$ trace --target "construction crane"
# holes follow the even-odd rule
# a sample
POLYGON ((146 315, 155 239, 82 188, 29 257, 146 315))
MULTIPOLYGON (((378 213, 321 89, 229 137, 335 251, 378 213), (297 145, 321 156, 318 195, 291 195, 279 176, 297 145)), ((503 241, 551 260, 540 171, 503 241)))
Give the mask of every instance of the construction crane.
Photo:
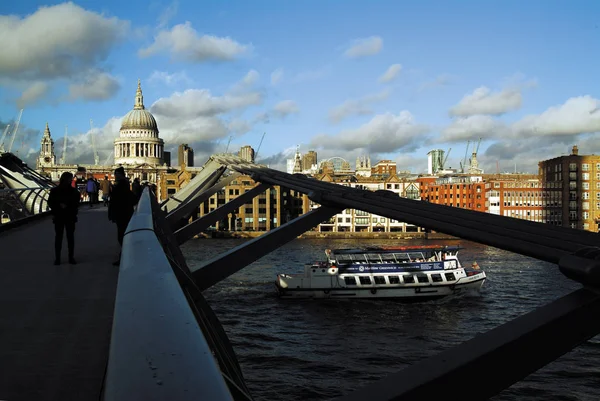
POLYGON ((231 134, 230 136, 226 147, 225 153, 229 152, 228 151, 229 146, 232 138, 231 134))
POLYGON ((466 164, 467 160, 468 151, 470 143, 470 140, 468 140, 467 145, 465 152, 465 155, 463 161, 460 162, 461 172, 461 173, 465 173, 466 164))
POLYGON ((94 129, 93 125, 93 121, 94 120, 90 119, 90 133, 93 151, 94 159, 94 165, 99 165, 99 157, 96 146, 94 132, 93 134, 94 129))
POLYGON ((19 115, 13 134, 11 139, 10 144, 7 151, 9 153, 11 152, 14 141, 15 138, 18 131, 19 126, 22 115, 24 109, 21 109, 19 115))
POLYGON ((0 152, 4 152, 4 141, 6 137, 10 127, 10 124, 8 124, 5 128, 5 129, 1 138, 0 139, 0 152))
POLYGON ((446 155, 441 164, 441 170, 444 170, 445 168, 446 163, 447 161, 452 148, 449 148, 449 149, 446 155))
POLYGON ((266 132, 264 132, 261 138, 261 140, 258 147, 256 152, 255 153, 254 160, 257 160, 258 153, 261 147, 264 137, 266 134, 266 132))
POLYGON ((68 130, 68 126, 65 126, 65 134, 63 140, 63 147, 62 156, 60 159, 60 164, 64 165, 66 162, 67 142, 68 130))
POLYGON ((476 161, 476 157, 478 153, 478 149, 479 149, 482 138, 480 137, 478 142, 476 147, 474 142, 474 144, 473 153, 472 151, 472 156, 469 160, 469 164, 471 165, 472 164, 472 160, 475 159, 476 161))
POLYGON ((110 158, 111 160, 111 156, 114 156, 114 151, 109 151, 109 152, 103 164, 104 166, 108 166, 109 164, 108 165, 110 158))

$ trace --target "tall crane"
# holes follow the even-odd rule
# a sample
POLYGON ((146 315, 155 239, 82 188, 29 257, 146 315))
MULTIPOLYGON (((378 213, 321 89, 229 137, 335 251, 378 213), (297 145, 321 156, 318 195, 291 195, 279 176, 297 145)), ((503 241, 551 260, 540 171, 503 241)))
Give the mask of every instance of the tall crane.
POLYGON ((465 155, 463 160, 460 164, 461 169, 461 173, 465 173, 466 164, 467 160, 468 151, 470 143, 470 140, 468 140, 467 145, 465 152, 465 155))
POLYGON ((260 149, 264 138, 266 134, 266 132, 264 132, 261 138, 261 140, 258 147, 256 153, 255 151, 255 155, 254 159, 257 160, 258 153, 260 149))
POLYGON ((452 148, 449 148, 449 149, 445 157, 442 161, 441 165, 441 169, 444 170, 446 165, 446 163, 447 161, 452 148))
POLYGON ((11 139, 10 144, 7 151, 9 153, 11 152, 14 141, 15 138, 20 124, 20 122, 22 115, 24 109, 21 109, 19 115, 13 134, 11 139))
POLYGON ((90 119, 90 133, 93 151, 94 159, 94 165, 99 165, 99 157, 96 146, 94 132, 93 121, 94 120, 90 119))
POLYGON ((228 147, 229 148, 232 137, 231 135, 230 135, 226 148, 225 153, 229 152, 228 151, 228 147))
POLYGON ((0 152, 4 152, 4 142, 8 132, 10 128, 10 124, 8 124, 5 128, 5 129, 1 138, 0 139, 0 152))
POLYGON ((65 126, 65 134, 63 140, 63 147, 62 156, 60 159, 60 164, 66 164, 66 158, 67 146, 68 126, 65 126))

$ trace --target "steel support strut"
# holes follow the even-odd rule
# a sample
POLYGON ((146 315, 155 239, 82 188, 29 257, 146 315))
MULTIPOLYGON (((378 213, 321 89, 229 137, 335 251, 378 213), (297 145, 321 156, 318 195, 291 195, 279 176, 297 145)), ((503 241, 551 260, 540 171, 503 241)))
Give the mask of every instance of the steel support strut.
POLYGON ((178 244, 181 245, 216 222, 222 220, 236 209, 268 189, 271 186, 267 184, 260 184, 247 192, 239 196, 197 220, 177 230, 174 234, 178 244))
POLYGON ((204 290, 233 274, 255 261, 297 237, 311 228, 316 226, 324 221, 341 212, 343 208, 325 206, 321 207, 299 217, 235 248, 206 262, 191 274, 200 289, 204 290))
POLYGON ((524 378, 582 343, 600 333, 600 294, 586 289, 580 289, 544 306, 450 349, 440 353, 345 396, 339 398, 338 401, 401 401, 445 399, 450 400, 485 400, 524 378), (484 379, 477 375, 485 371, 484 379))

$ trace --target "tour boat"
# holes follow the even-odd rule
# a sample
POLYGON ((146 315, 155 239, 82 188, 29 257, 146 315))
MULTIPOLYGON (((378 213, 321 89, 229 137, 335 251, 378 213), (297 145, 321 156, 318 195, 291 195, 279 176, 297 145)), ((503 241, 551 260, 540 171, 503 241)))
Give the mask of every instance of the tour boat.
POLYGON ((325 250, 327 260, 305 265, 304 274, 277 274, 276 287, 280 297, 285 298, 413 298, 421 300, 441 297, 467 291, 479 291, 487 276, 474 261, 470 267, 464 267, 457 257, 460 246, 427 245, 423 246, 374 247, 366 248, 325 250))

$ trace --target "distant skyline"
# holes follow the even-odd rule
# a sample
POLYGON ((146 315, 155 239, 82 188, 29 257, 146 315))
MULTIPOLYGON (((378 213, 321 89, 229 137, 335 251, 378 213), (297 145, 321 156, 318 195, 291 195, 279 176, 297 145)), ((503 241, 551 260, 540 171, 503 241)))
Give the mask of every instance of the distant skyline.
POLYGON ((596 1, 412 1, 307 1, 147 2, 58 3, 23 0, 2 5, 0 13, 0 131, 25 108, 13 150, 30 163, 36 159, 46 122, 50 125, 58 160, 62 155, 62 138, 68 125, 68 163, 91 163, 90 118, 94 125, 101 162, 113 151, 113 139, 118 136, 121 119, 133 106, 137 80, 141 79, 145 106, 154 114, 166 146, 176 163, 178 144, 187 143, 194 149, 196 166, 210 154, 224 151, 231 135, 230 151, 250 144, 256 151, 261 137, 266 132, 257 160, 283 170, 299 144, 302 153, 316 149, 320 160, 339 155, 353 164, 358 156, 369 155, 374 165, 380 159, 396 160, 399 170, 426 172, 428 150, 453 148, 446 166, 457 168, 465 153, 467 141, 482 139, 477 161, 488 172, 515 170, 536 173, 538 161, 566 154, 576 143, 581 154, 600 154, 600 27, 600 3, 596 1))

